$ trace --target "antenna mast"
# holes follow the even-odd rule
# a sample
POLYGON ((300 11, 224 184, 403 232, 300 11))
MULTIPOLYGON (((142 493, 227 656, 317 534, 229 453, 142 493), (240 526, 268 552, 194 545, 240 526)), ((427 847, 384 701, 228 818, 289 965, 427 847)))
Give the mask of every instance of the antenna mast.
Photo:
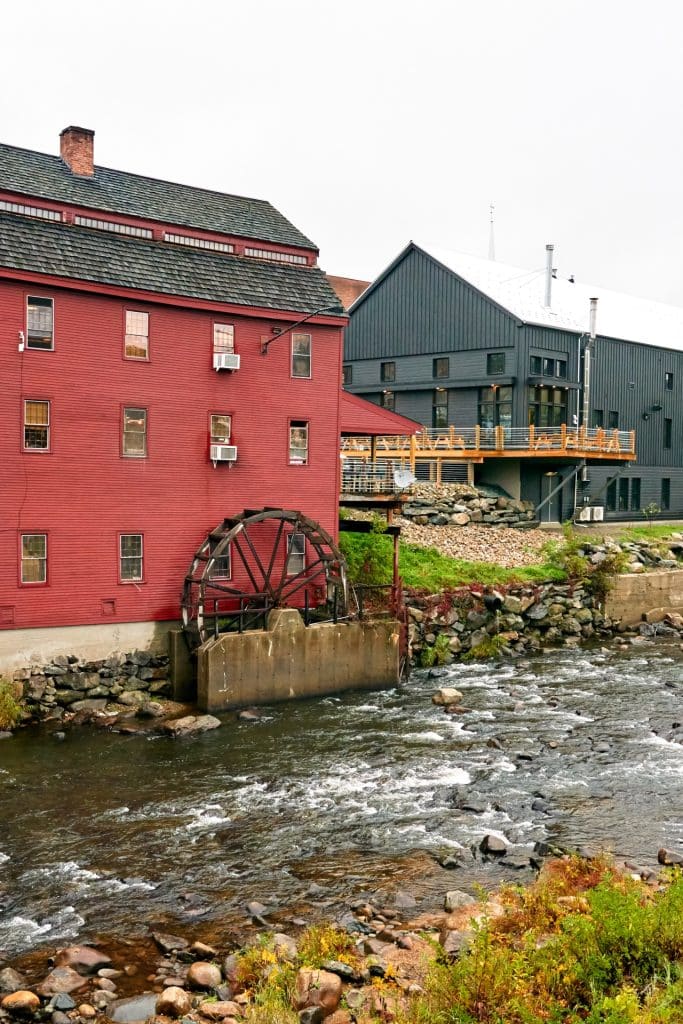
POLYGON ((495 262, 495 251, 494 228, 494 204, 490 202, 489 210, 490 208, 490 223, 489 236, 488 259, 495 262))

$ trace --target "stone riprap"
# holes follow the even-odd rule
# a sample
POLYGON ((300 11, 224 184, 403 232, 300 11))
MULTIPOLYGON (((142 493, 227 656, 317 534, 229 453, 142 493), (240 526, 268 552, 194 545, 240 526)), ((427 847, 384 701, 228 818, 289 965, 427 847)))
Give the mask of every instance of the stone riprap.
POLYGON ((527 529, 537 526, 533 503, 495 494, 464 484, 425 484, 413 484, 407 501, 402 510, 402 516, 420 525, 443 526, 453 525, 462 527, 474 523, 490 526, 504 526, 527 529))
POLYGON ((14 671, 14 681, 22 686, 21 700, 30 718, 59 718, 65 713, 91 713, 103 710, 111 703, 131 707, 143 706, 153 697, 160 698, 170 693, 168 657, 152 654, 147 651, 136 651, 126 654, 116 654, 102 660, 84 662, 74 655, 57 655, 49 664, 33 665, 14 671))
MULTIPOLYGON (((638 645, 656 637, 683 638, 683 616, 675 611, 663 612, 629 628, 605 615, 599 601, 584 586, 550 583, 539 586, 514 586, 482 594, 481 588, 463 588, 455 591, 429 595, 410 595, 407 599, 411 659, 414 665, 449 664, 463 655, 488 657, 494 654, 515 657, 553 645, 575 646, 585 641, 610 639, 617 635, 625 645, 638 645), (490 604, 501 604, 493 611, 490 604)), ((437 699, 437 703, 448 704, 447 700, 437 699)))

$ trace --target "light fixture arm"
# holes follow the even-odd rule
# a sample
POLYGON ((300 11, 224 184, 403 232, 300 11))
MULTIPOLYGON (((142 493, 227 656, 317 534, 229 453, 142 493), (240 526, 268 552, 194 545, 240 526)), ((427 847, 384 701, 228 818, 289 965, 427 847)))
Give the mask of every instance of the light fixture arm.
POLYGON ((281 337, 297 328, 319 314, 326 312, 338 311, 338 305, 321 308, 310 313, 295 323, 284 330, 280 331, 273 337, 261 343, 261 355, 266 355, 270 345, 281 337))

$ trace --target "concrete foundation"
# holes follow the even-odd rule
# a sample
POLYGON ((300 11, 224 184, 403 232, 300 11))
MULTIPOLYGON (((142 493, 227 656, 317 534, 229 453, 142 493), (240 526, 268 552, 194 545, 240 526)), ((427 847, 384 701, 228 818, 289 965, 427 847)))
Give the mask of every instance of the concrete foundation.
POLYGON ((315 697, 350 689, 374 689, 396 685, 399 680, 399 624, 391 619, 365 622, 324 623, 305 627, 300 614, 293 609, 280 609, 270 613, 267 630, 223 635, 204 644, 197 653, 197 703, 201 710, 215 711, 305 697, 315 697))
POLYGON ((605 613, 608 617, 630 625, 640 622, 645 614, 656 609, 683 612, 683 571, 675 570, 622 575, 616 578, 614 589, 608 594, 605 604, 605 613))
POLYGON ((143 650, 166 655, 169 630, 178 626, 177 621, 110 623, 78 626, 0 630, 0 674, 11 675, 14 669, 21 668, 32 663, 43 664, 50 662, 57 655, 75 655, 84 660, 97 660, 137 650, 143 650))

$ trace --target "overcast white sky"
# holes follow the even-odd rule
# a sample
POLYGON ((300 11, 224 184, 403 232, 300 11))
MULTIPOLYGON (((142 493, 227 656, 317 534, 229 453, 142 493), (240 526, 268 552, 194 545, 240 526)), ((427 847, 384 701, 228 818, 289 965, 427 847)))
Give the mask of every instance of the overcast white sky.
POLYGON ((530 269, 543 266, 545 242, 554 242, 559 274, 683 306, 683 218, 680 195, 683 176, 683 5, 677 0, 255 0, 154 2, 147 0, 28 0, 4 6, 0 42, 0 140, 56 154, 59 130, 71 123, 95 129, 95 163, 269 200, 320 246, 322 267, 331 273, 373 279, 410 239, 483 256, 487 254, 489 202, 495 202, 496 257, 530 269))

